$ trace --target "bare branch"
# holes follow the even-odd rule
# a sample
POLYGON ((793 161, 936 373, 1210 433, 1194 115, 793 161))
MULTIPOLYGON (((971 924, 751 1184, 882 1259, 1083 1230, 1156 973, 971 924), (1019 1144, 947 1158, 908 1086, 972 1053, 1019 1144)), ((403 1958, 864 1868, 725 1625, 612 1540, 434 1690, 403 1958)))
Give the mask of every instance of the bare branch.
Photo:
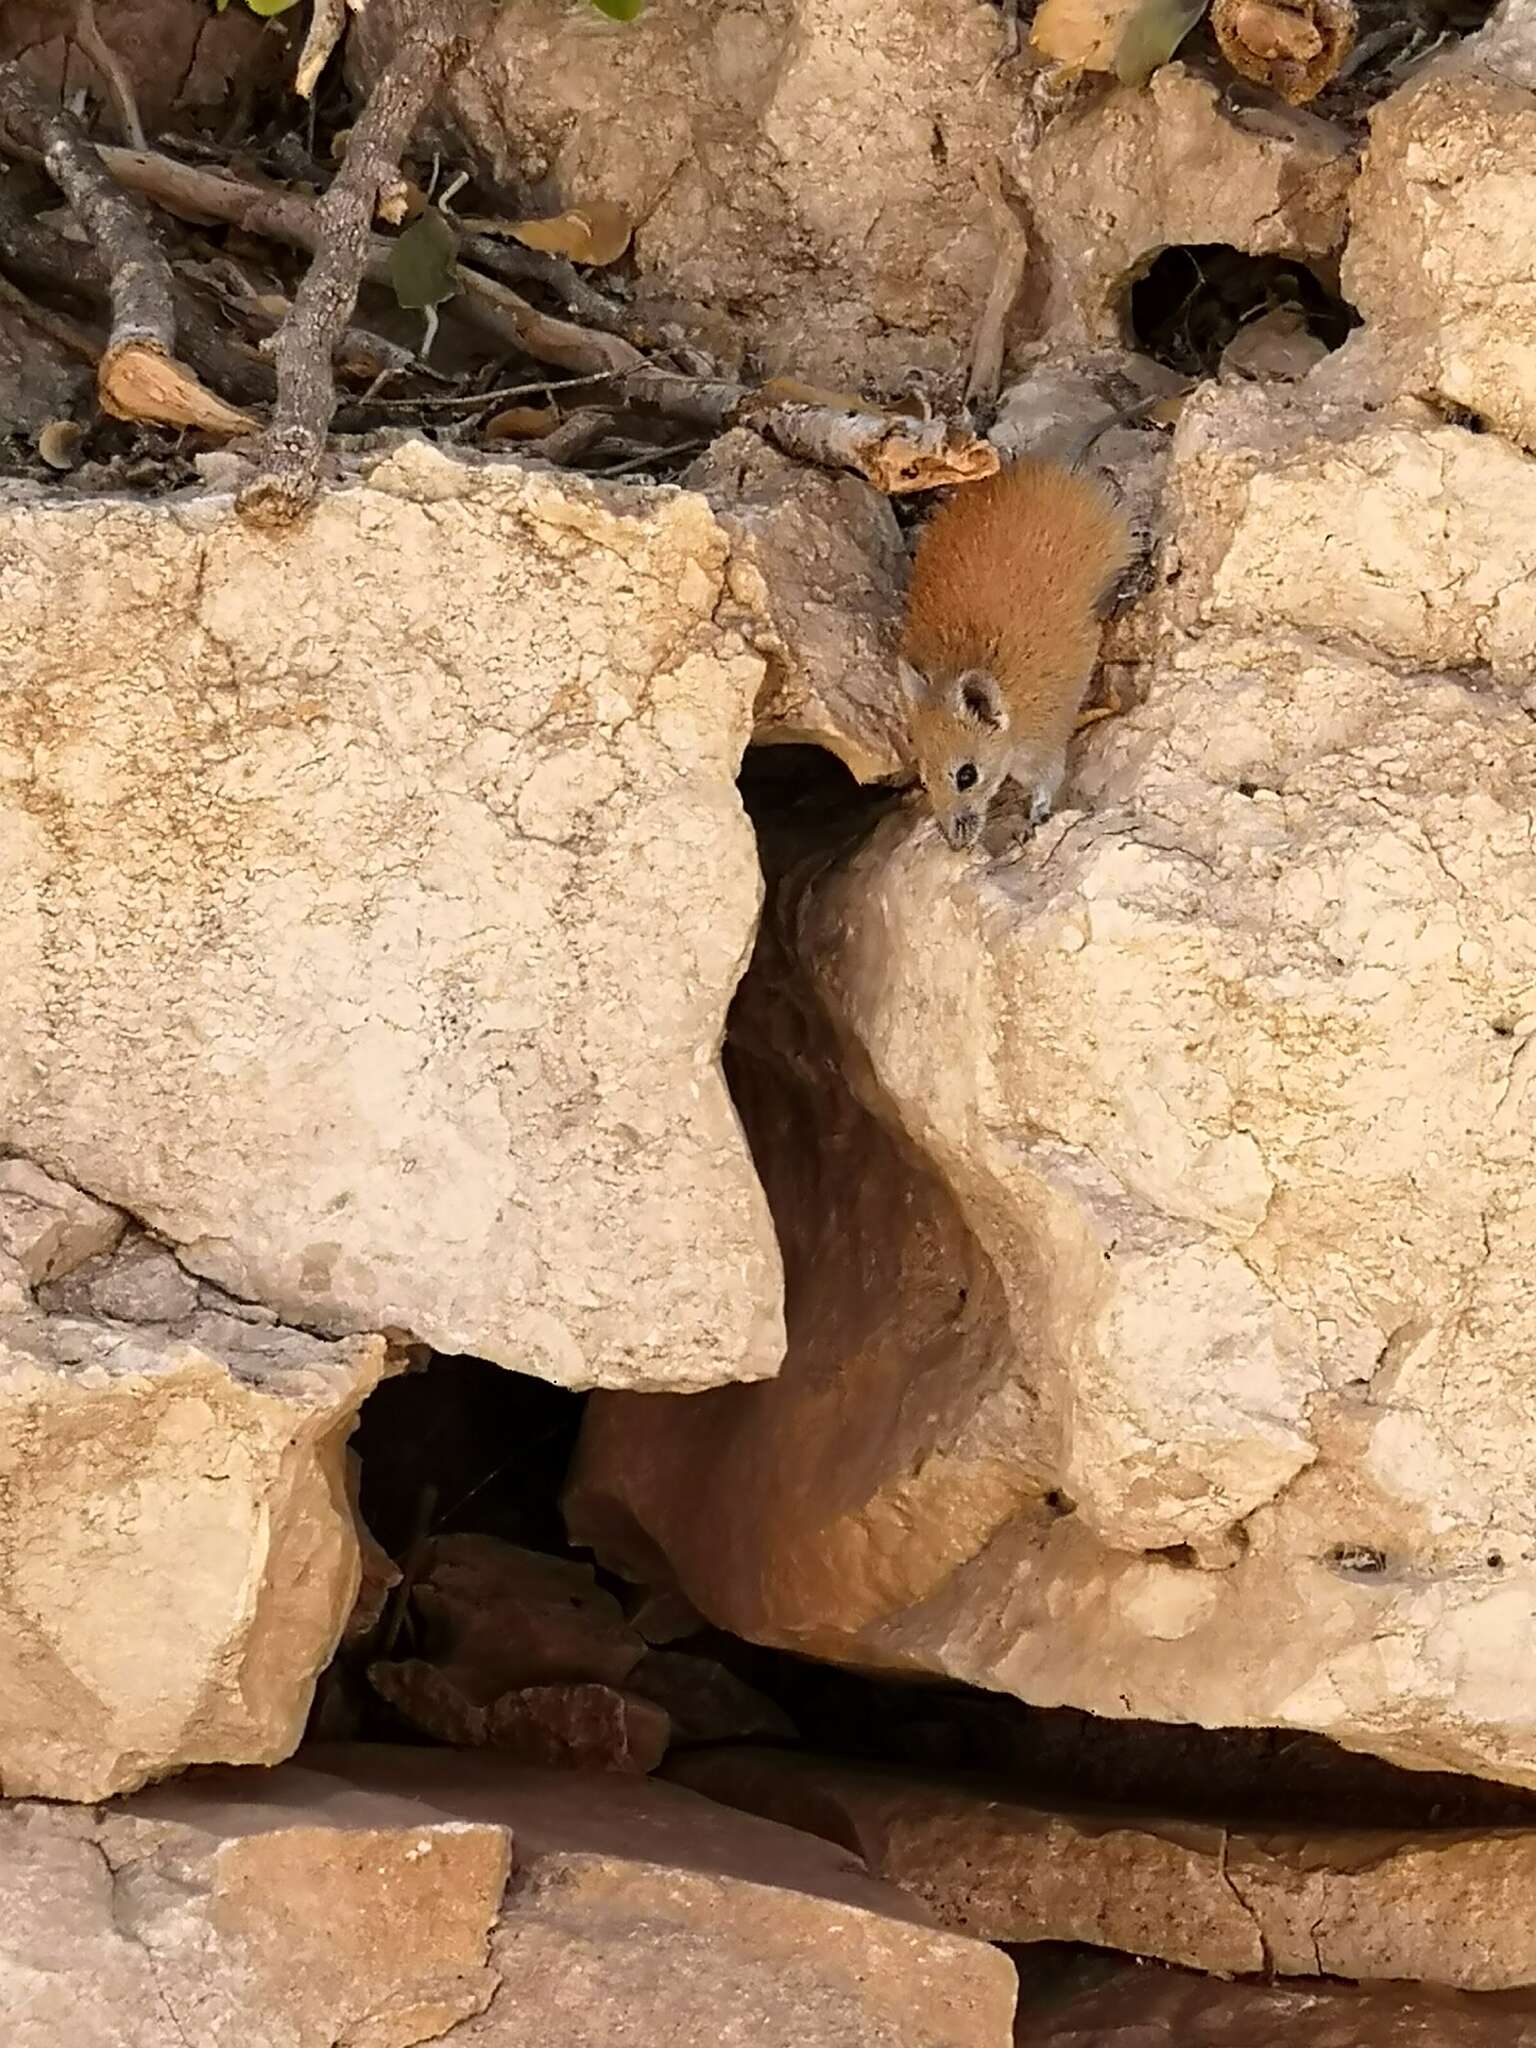
POLYGON ((262 475, 242 494, 241 509, 253 519, 283 523, 299 515, 314 498, 325 441, 335 403, 331 356, 346 326, 372 254, 372 225, 381 190, 397 173, 400 158, 420 118, 450 72, 470 53, 471 39, 444 22, 443 0, 394 0, 395 35, 389 60, 350 136, 344 164, 316 206, 315 255, 272 346, 278 381, 277 404, 266 437, 262 475))
POLYGON ((98 363, 98 392, 103 408, 121 418, 195 427, 226 434, 246 432, 254 423, 218 398, 175 358, 176 324, 172 272, 145 214, 109 175, 81 123, 69 110, 53 104, 18 63, 0 64, 0 120, 12 135, 39 149, 46 170, 60 188, 108 273, 111 325, 107 346, 98 363))
POLYGON ((141 150, 148 146, 131 84, 119 60, 101 35, 96 19, 93 0, 77 0, 74 28, 75 40, 105 78, 115 101, 124 139, 128 146, 141 150))
MULTIPOLYGON (((346 15, 346 0, 313 0, 310 25, 300 55, 295 77, 295 91, 301 97, 309 99, 342 34, 346 15)), ((362 0, 354 0, 354 5, 360 7, 362 0)))
POLYGON ((0 118, 12 133, 37 145, 48 173, 64 194, 76 218, 102 257, 111 278, 112 326, 109 352, 133 344, 147 345, 170 355, 174 351, 175 328, 170 267, 145 216, 109 175, 79 120, 66 109, 51 102, 18 63, 0 64, 0 118))

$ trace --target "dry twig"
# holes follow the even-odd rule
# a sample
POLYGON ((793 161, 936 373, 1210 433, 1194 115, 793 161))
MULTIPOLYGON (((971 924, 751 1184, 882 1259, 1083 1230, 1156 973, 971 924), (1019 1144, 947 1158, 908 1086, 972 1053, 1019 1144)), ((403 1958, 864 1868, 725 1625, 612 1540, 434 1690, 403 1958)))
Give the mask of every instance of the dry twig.
POLYGON ((246 432, 253 423, 218 398, 175 358, 176 322, 172 274, 149 221, 109 175, 82 125, 68 109, 53 104, 18 63, 0 64, 0 119, 11 134, 34 145, 108 272, 111 313, 110 335, 97 369, 98 392, 103 409, 119 417, 229 433, 246 432))
POLYGON ((295 76, 295 90, 301 98, 309 99, 342 34, 348 6, 355 12, 361 12, 367 0, 313 0, 310 24, 300 55, 295 76))
POLYGON ((106 79, 116 104, 124 140, 128 146, 139 149, 146 148, 146 138, 131 84, 121 64, 100 33, 94 10, 94 0, 77 0, 73 38, 106 79))
POLYGON ((241 494, 241 511, 260 522, 285 523, 302 513, 313 500, 335 400, 332 356, 349 318, 372 252, 372 224, 382 188, 397 175, 399 160, 421 116, 447 76, 467 55, 471 44, 439 0, 393 0, 394 36, 390 57, 351 135, 342 167, 315 207, 315 255, 272 345, 278 384, 277 404, 265 438, 261 475, 241 494))
MULTIPOLYGON (((460 263, 464 308, 504 344, 591 382, 613 381, 616 398, 712 434, 745 423, 799 459, 856 472, 887 493, 906 492, 977 479, 995 471, 999 458, 989 444, 940 420, 917 421, 880 412, 777 400, 733 381, 704 378, 656 367, 625 337, 540 311, 506 284, 460 263)), ((324 202, 152 153, 108 149, 101 156, 114 177, 187 221, 235 225, 252 234, 311 251, 325 248, 324 202)), ((333 390, 327 353, 322 386, 313 378, 307 358, 305 393, 319 407, 303 421, 314 437, 305 444, 307 482, 296 497, 284 486, 276 492, 279 518, 309 501, 329 419, 333 390)), ((361 237, 360 275, 388 282, 390 241, 367 231, 361 237)), ((550 454, 549 437, 528 452, 550 454)), ((569 455, 563 436, 553 452, 569 455)), ((584 420, 575 440, 584 437, 591 422, 584 420)), ((283 331, 293 328, 297 300, 283 331)))

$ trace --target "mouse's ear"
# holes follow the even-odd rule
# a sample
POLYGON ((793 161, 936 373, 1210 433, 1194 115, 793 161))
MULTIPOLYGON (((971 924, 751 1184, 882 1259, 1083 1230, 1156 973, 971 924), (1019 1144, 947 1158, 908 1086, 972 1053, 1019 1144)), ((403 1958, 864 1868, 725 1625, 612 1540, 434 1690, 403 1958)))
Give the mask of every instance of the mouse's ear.
POLYGON ((982 670, 970 670, 958 677, 953 687, 957 709, 966 721, 979 729, 994 732, 1002 731, 1006 723, 1006 711, 1000 691, 995 679, 982 670))
POLYGON ((902 696, 909 709, 916 710, 929 700, 929 684, 919 671, 903 658, 897 658, 897 676, 902 696))

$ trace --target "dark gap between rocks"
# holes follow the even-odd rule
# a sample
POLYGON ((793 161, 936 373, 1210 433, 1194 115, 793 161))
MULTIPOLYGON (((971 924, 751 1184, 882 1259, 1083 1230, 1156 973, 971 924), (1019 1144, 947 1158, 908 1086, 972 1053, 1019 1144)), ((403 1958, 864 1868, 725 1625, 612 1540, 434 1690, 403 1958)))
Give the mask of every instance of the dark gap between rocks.
POLYGON ((1160 363, 1186 376, 1214 375, 1228 346, 1246 329, 1267 316, 1286 318, 1332 352, 1360 322, 1356 312, 1308 266, 1289 258, 1247 255, 1228 244, 1171 245, 1152 258, 1130 282, 1126 293, 1126 318, 1132 344, 1160 363))

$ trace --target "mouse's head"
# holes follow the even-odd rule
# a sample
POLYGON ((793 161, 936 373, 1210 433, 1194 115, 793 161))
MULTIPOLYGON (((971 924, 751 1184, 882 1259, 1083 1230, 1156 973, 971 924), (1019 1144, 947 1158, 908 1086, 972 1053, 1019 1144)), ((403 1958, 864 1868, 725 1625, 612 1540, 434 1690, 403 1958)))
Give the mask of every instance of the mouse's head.
POLYGON ((997 681, 983 669, 969 669, 951 677, 930 680, 902 659, 897 666, 908 714, 909 750, 939 827, 949 845, 959 850, 977 843, 992 800, 1008 772, 1012 748, 1011 721, 997 681))

